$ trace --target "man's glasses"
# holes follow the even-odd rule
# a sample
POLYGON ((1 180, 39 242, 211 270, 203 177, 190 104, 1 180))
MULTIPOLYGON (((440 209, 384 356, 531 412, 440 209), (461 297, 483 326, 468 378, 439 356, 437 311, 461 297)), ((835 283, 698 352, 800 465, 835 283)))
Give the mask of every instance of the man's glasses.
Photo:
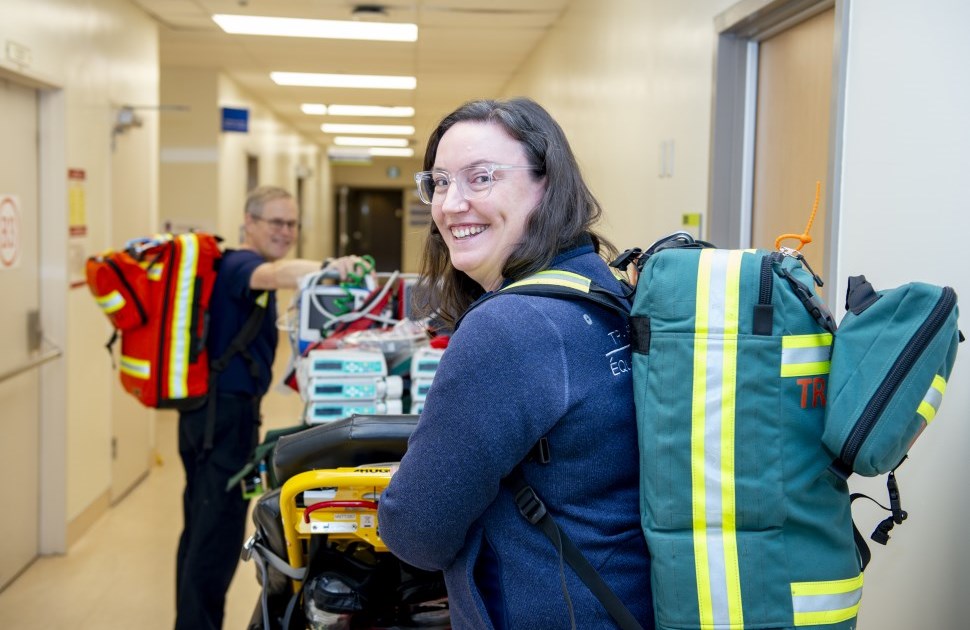
POLYGON ((494 173, 498 171, 511 170, 537 170, 536 166, 520 166, 493 164, 466 167, 458 171, 453 175, 443 170, 424 171, 416 173, 414 177, 417 187, 418 195, 422 202, 429 205, 442 203, 449 187, 452 182, 456 183, 460 193, 465 200, 472 200, 483 199, 489 195, 495 182, 494 173))
POLYGON ((268 224, 274 231, 283 231, 284 228, 292 230, 299 230, 301 226, 300 222, 295 220, 284 220, 276 218, 268 219, 255 215, 251 215, 254 220, 258 221, 262 221, 268 224))

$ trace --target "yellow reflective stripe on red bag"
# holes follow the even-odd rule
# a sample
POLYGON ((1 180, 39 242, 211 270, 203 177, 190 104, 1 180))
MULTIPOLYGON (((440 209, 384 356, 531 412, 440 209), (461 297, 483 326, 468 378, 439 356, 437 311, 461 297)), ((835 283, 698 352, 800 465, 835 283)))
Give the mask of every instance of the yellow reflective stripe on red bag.
POLYGON ((827 374, 830 372, 830 364, 833 336, 829 333, 821 333, 817 334, 791 335, 782 337, 782 358, 780 376, 785 377, 808 376, 827 374))
POLYGON ((841 580, 792 583, 791 588, 795 626, 810 626, 841 623, 857 616, 862 595, 863 575, 859 573, 857 577, 841 580))
POLYGON ((918 407, 917 412, 924 420, 928 424, 934 419, 940 405, 947 384, 945 378, 936 374, 929 389, 918 407))
POLYGON ((193 314, 193 305, 195 298, 195 282, 199 253, 198 236, 190 233, 177 236, 180 246, 178 250, 179 258, 175 282, 176 289, 173 293, 172 315, 170 323, 171 340, 168 364, 169 369, 168 388, 168 397, 173 399, 186 398, 188 394, 188 374, 191 344, 191 318, 193 314))
POLYGON ((122 355, 120 359, 120 364, 119 368, 121 372, 135 378, 146 379, 150 378, 151 366, 149 361, 122 355))
POLYGON ((118 311, 124 307, 126 303, 124 298, 119 291, 115 290, 109 293, 109 294, 101 296, 95 298, 96 302, 104 313, 109 315, 118 311))

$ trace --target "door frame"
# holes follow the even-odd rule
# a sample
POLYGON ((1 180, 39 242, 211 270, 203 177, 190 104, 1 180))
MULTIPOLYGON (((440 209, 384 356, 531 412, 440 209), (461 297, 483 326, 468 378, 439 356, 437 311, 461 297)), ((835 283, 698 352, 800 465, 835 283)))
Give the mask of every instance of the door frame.
MULTIPOLYGON (((66 95, 62 86, 49 79, 0 67, 0 77, 38 91, 38 152, 39 226, 39 284, 41 325, 46 343, 54 345, 63 350, 67 341, 67 300, 69 284, 68 267, 67 165, 66 95)), ((67 384, 66 361, 63 354, 39 367, 40 383, 39 513, 38 552, 42 555, 67 553, 67 384)))
MULTIPOLYGON (((754 148, 758 79, 758 51, 760 42, 798 23, 834 7, 833 65, 829 131, 829 151, 825 197, 827 210, 824 231, 828 245, 824 263, 824 269, 837 269, 838 237, 841 192, 842 136, 844 121, 849 21, 851 0, 742 0, 715 17, 715 49, 708 213, 708 239, 726 248, 746 248, 750 246, 751 219, 753 198, 754 148)), ((833 304, 835 283, 828 283, 823 289, 825 301, 833 304)))

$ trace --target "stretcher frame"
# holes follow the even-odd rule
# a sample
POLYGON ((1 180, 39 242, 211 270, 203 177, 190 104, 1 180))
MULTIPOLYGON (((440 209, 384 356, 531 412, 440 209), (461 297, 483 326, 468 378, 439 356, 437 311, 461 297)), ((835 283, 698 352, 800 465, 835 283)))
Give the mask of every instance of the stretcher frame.
MULTIPOLYGON (((282 486, 280 496, 280 512, 287 549, 288 563, 293 569, 302 569, 307 563, 305 546, 312 535, 326 535, 330 540, 363 541, 372 546, 375 552, 390 552, 379 536, 377 517, 378 502, 380 495, 389 483, 393 470, 392 465, 378 464, 358 467, 306 471, 290 478, 282 486), (305 491, 335 488, 334 497, 300 507, 297 501, 305 491)), ((303 581, 291 580, 294 592, 299 592, 303 581)))

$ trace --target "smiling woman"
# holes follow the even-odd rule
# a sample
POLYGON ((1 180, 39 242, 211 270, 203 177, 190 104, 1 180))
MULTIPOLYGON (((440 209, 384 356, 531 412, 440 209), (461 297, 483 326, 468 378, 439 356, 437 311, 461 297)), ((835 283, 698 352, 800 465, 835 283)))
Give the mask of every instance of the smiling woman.
POLYGON ((556 270, 562 276, 584 275, 622 300, 623 289, 600 255, 616 252, 591 229, 602 211, 583 179, 563 131, 542 107, 528 99, 469 102, 445 118, 430 136, 423 171, 415 175, 419 197, 430 206, 433 220, 426 243, 421 281, 446 322, 456 328, 437 371, 407 451, 379 503, 381 537, 395 555, 419 568, 444 570, 453 628, 614 628, 615 606, 608 610, 574 572, 564 570, 555 546, 519 512, 511 479, 514 470, 543 498, 562 532, 578 546, 630 612, 624 628, 653 627, 648 554, 639 522, 638 466, 632 386, 630 372, 611 370, 611 362, 630 361, 626 319, 612 310, 549 297, 503 294, 497 299, 475 301, 540 270, 556 270))

